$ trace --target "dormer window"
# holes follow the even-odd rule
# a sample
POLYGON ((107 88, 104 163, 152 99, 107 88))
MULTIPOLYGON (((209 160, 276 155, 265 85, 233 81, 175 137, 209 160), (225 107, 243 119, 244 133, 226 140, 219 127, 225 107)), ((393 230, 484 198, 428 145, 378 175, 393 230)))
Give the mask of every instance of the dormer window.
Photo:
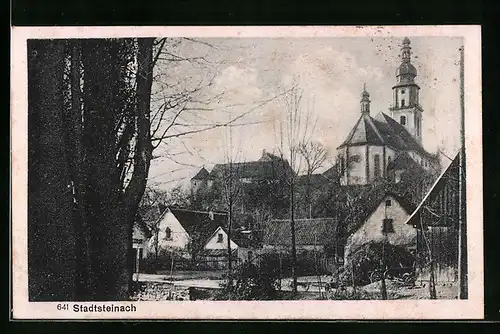
POLYGON ((217 243, 222 243, 223 241, 223 235, 222 233, 218 233, 217 243))
MULTIPOLYGON (((400 119, 400 124, 402 125, 406 125, 406 116, 401 116, 400 119)), ((404 105, 404 99, 403 101, 403 107, 404 105)))

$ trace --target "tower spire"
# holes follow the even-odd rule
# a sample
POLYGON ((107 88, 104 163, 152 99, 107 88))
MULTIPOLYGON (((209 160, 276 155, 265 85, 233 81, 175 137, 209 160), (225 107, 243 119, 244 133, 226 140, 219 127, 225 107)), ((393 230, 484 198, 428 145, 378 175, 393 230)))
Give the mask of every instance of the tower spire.
POLYGON ((403 41, 401 50, 402 52, 402 59, 403 63, 407 63, 411 62, 411 50, 410 43, 411 43, 408 37, 405 37, 403 41))
POLYGON ((361 112, 364 113, 370 113, 370 96, 368 92, 366 90, 366 83, 364 83, 363 86, 363 91, 361 95, 361 112))

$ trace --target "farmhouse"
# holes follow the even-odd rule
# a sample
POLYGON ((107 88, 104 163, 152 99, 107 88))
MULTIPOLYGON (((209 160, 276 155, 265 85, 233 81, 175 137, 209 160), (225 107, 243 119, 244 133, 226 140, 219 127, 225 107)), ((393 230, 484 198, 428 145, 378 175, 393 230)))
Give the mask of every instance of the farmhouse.
POLYGON ((195 239, 199 240, 203 242, 208 239, 213 232, 219 227, 227 223, 227 215, 225 212, 203 211, 198 211, 167 207, 155 224, 157 230, 153 238, 150 238, 148 245, 148 253, 161 253, 161 251, 169 250, 179 251, 182 256, 187 258, 189 257, 188 244, 195 239))
MULTIPOLYGON (((333 218, 318 218, 314 219, 295 219, 295 233, 296 247, 298 252, 303 251, 314 250, 323 251, 327 248, 334 245, 336 241, 337 220, 333 218)), ((271 220, 265 225, 264 229, 263 248, 269 250, 290 249, 291 245, 291 229, 290 220, 271 220)))
POLYGON ((413 204, 404 198, 391 192, 384 192, 375 199, 364 213, 354 219, 348 219, 345 223, 347 226, 347 240, 344 253, 345 263, 347 263, 351 255, 362 246, 372 242, 380 243, 385 242, 392 245, 404 247, 409 250, 416 248, 417 230, 405 223, 415 208, 413 204))
MULTIPOLYGON (((227 264, 228 248, 228 233, 226 228, 220 225, 207 240, 202 250, 197 257, 198 261, 213 269, 226 268, 227 264)), ((253 262, 255 259, 255 250, 256 246, 252 239, 252 235, 250 231, 234 230, 231 233, 230 245, 232 253, 232 259, 235 263, 248 261, 253 262)))

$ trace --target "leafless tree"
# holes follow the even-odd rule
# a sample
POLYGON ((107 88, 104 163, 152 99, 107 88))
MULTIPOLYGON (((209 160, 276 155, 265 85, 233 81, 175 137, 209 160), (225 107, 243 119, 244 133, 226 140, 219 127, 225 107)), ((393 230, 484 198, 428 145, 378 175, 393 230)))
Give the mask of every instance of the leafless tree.
POLYGON ((309 212, 309 218, 312 218, 312 176, 317 170, 323 166, 328 156, 327 151, 323 145, 319 142, 315 141, 308 141, 302 142, 298 145, 298 151, 301 157, 304 162, 304 167, 306 175, 306 179, 305 200, 306 207, 309 212))
POLYGON ((280 143, 279 150, 282 160, 288 160, 291 168, 291 172, 285 172, 286 178, 285 184, 289 194, 289 209, 291 236, 292 274, 292 289, 295 294, 297 291, 297 277, 296 272, 297 262, 295 232, 295 218, 296 204, 295 199, 296 183, 296 179, 302 168, 303 164, 303 160, 299 149, 301 144, 310 142, 314 131, 315 123, 312 116, 312 110, 311 106, 304 106, 303 91, 295 85, 284 94, 284 103, 285 107, 282 119, 280 121, 279 127, 280 143))
POLYGON ((328 157, 328 153, 324 146, 320 142, 316 141, 309 141, 307 142, 303 142, 299 144, 298 149, 299 153, 302 157, 305 164, 305 168, 306 174, 310 176, 316 171, 323 166, 328 157))

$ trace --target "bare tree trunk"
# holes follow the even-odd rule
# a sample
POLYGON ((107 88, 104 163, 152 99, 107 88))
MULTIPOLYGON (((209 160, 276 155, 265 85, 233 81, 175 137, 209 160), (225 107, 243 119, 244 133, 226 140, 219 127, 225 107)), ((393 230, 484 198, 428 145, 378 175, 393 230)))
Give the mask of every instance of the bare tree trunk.
POLYGON ((228 283, 229 287, 232 287, 232 282, 233 284, 232 277, 232 262, 231 241, 231 236, 232 230, 231 232, 232 224, 232 199, 230 199, 228 214, 228 234, 227 241, 228 261, 228 283))
POLYGON ((122 272, 128 277, 128 288, 130 289, 132 281, 133 256, 132 241, 133 224, 135 220, 138 207, 145 190, 152 156, 153 147, 151 143, 150 123, 150 106, 153 75, 153 48, 154 38, 138 38, 138 52, 137 59, 138 63, 136 96, 137 110, 137 129, 134 160, 134 168, 132 176, 124 195, 124 202, 127 209, 125 222, 127 231, 126 238, 127 252, 126 271, 122 272))
POLYGON ((64 43, 56 40, 29 40, 28 45, 28 98, 29 102, 28 113, 29 138, 28 169, 28 276, 30 301, 58 301, 75 299, 75 272, 76 262, 73 219, 73 200, 68 161, 65 147, 63 121, 63 93, 64 43))
POLYGON ((386 284, 385 269, 386 265, 385 256, 385 246, 386 242, 384 239, 384 242, 382 246, 382 250, 381 269, 381 295, 383 300, 387 300, 387 291, 386 284))
POLYGON ((69 44, 71 57, 70 76, 71 107, 68 111, 65 122, 66 126, 67 149, 72 179, 74 184, 74 197, 76 205, 75 224, 75 242, 77 263, 76 272, 77 277, 76 288, 76 300, 87 300, 91 297, 92 276, 90 273, 90 232, 86 210, 86 184, 87 176, 86 153, 82 142, 83 136, 81 77, 81 40, 74 40, 69 44))
POLYGON ((290 190, 290 226, 291 230, 292 256, 292 290, 295 295, 297 292, 297 278, 296 269, 297 265, 296 248, 295 224, 295 219, 294 196, 294 178, 293 173, 291 177, 290 190))
POLYGON ((116 135, 115 128, 115 123, 120 111, 119 103, 116 99, 119 82, 117 63, 118 55, 118 41, 96 40, 83 41, 83 48, 82 59, 85 71, 84 102, 86 121, 84 131, 85 145, 88 153, 87 157, 89 166, 87 202, 87 212, 89 216, 91 245, 90 243, 92 286, 93 300, 122 300, 127 298, 128 291, 126 282, 122 282, 121 277, 122 270, 126 267, 127 253, 126 243, 128 230, 125 221, 126 208, 121 200, 121 191, 120 176, 116 169, 115 150, 116 135))

